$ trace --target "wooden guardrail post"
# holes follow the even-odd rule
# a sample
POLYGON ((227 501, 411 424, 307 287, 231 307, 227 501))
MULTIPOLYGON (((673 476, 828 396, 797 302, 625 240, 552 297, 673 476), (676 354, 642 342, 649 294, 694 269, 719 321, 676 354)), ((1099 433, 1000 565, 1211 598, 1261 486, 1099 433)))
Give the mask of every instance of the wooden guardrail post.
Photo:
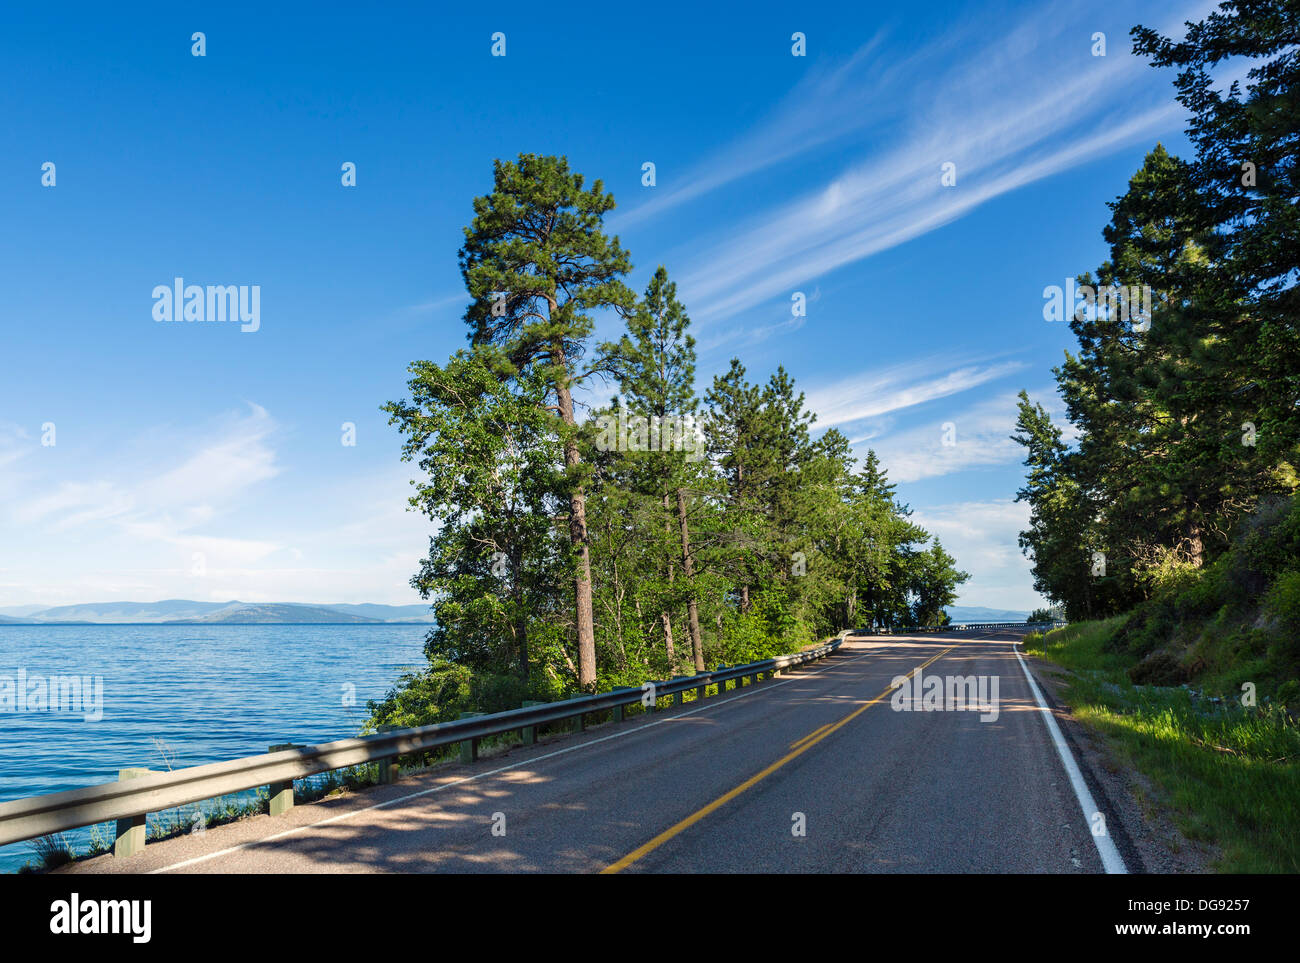
MULTIPOLYGON (((717 682, 717 694, 720 695, 726 692, 727 684, 725 679, 719 679, 717 682)), ((715 667, 715 672, 719 672, 728 668, 725 664, 720 664, 715 667)))
MULTIPOLYGON (((141 814, 116 821, 116 837, 114 847, 114 857, 132 856, 142 852, 146 844, 147 814, 141 814)), ((149 774, 151 770, 140 767, 134 767, 119 770, 119 781, 140 777, 149 774)))
MULTIPOLYGON (((294 807, 294 799, 293 782, 292 779, 271 784, 269 788, 270 797, 269 802, 269 815, 274 816, 283 815, 294 807)), ((268 752, 275 752, 297 748, 302 746, 290 743, 272 745, 268 747, 268 752)))
MULTIPOLYGON (((534 745, 536 742, 536 726, 526 726, 521 728, 521 738, 524 745, 534 745)), ((525 700, 522 704, 522 709, 545 704, 543 701, 525 700)))
MULTIPOLYGON (((459 743, 460 749, 460 758, 462 763, 471 763, 478 758, 479 738, 473 738, 464 740, 459 743)), ((484 714, 480 712, 461 712, 457 718, 464 719, 478 717, 484 714)))
MULTIPOLYGON (((400 775, 400 768, 397 756, 383 758, 378 761, 378 780, 380 784, 392 784, 400 775)), ((381 733, 395 731, 400 727, 390 724, 382 724, 376 730, 381 733)))

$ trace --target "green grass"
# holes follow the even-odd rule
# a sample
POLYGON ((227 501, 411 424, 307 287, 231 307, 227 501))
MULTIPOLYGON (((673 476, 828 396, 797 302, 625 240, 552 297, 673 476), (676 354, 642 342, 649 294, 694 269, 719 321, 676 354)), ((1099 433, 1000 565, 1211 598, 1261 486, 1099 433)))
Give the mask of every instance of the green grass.
POLYGON ((1043 656, 1065 668, 1077 671, 1117 672, 1126 669, 1130 663, 1120 654, 1106 651, 1106 646, 1114 633, 1126 619, 1122 616, 1108 620, 1075 623, 1044 633, 1034 632, 1024 637, 1023 650, 1043 656))
POLYGON ((1222 853, 1214 868, 1222 872, 1265 873, 1300 873, 1300 724, 1279 705, 1243 706, 1233 699, 1208 699, 1184 687, 1134 686, 1126 673, 1135 660, 1125 653, 1108 650, 1107 643, 1124 619, 1101 622, 1088 622, 1026 637, 1025 649, 1072 672, 1061 696, 1081 722, 1104 734, 1122 757, 1153 780, 1186 837, 1216 845, 1222 853))
POLYGON ((71 862, 75 859, 75 854, 70 843, 62 833, 38 837, 29 844, 37 862, 35 866, 28 862, 19 872, 35 872, 53 869, 71 862))

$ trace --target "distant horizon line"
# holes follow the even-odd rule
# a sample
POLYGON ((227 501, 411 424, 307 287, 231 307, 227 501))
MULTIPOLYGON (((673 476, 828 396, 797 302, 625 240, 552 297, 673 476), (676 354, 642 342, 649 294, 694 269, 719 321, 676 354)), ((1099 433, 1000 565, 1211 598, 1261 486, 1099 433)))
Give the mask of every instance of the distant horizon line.
POLYGON ((416 620, 399 620, 385 621, 375 620, 353 621, 306 621, 302 622, 282 621, 229 621, 167 620, 138 622, 73 620, 23 621, 23 617, 13 617, 11 621, 0 622, 0 629, 8 627, 35 627, 68 626, 82 627, 107 626, 161 626, 192 627, 203 626, 236 627, 256 625, 267 626, 271 625, 298 626, 306 625, 355 627, 370 626, 433 625, 432 622, 416 620))
POLYGON ((48 603, 40 602, 8 603, 0 607, 0 612, 9 609, 37 606, 41 608, 59 608, 76 606, 129 604, 138 605, 162 604, 172 602, 182 602, 207 605, 247 604, 252 605, 302 605, 306 606, 365 605, 377 605, 391 607, 404 607, 427 604, 423 602, 338 602, 262 601, 250 601, 241 599, 207 600, 178 597, 171 598, 138 600, 124 598, 86 602, 60 602, 48 603))
MULTIPOLYGON (((421 624, 433 624, 432 605, 427 603, 329 602, 248 602, 238 599, 207 601, 179 598, 149 601, 120 600, 43 605, 36 603, 0 606, 0 625, 181 625, 214 624, 228 625, 421 624), (233 607, 327 610, 350 616, 346 621, 316 618, 219 619, 211 620, 213 614, 233 607), (112 612, 113 607, 186 606, 192 605, 200 611, 153 612, 154 618, 141 620, 137 612, 112 612), (377 611, 367 617, 347 610, 388 609, 402 617, 386 619, 377 611), (49 613, 66 612, 67 618, 50 618, 49 613), (83 615, 78 609, 92 610, 83 615)), ((988 613, 986 618, 1010 615, 1025 617, 1020 608, 955 603, 944 607, 944 612, 953 621, 979 619, 979 613, 988 613)))

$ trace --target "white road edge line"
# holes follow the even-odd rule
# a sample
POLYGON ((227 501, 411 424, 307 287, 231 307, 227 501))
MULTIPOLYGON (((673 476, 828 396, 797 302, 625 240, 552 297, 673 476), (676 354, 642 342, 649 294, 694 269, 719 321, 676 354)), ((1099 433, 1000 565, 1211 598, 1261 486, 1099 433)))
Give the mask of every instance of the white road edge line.
POLYGON ((1109 834, 1099 836, 1092 832, 1094 818, 1100 811, 1083 778, 1080 770, 1040 690, 1019 650, 1019 641, 1012 643, 1013 649, 1041 711, 1043 719, 1071 783, 1096 847, 1106 874, 1127 874, 1128 870, 1118 850, 1109 834))
POLYGON ((825 665, 815 671, 759 688, 753 688, 727 699, 714 701, 631 729, 627 729, 492 770, 468 776, 356 810, 334 816, 258 839, 249 841, 180 862, 148 871, 146 875, 159 874, 181 869, 249 848, 267 843, 369 812, 452 788, 459 785, 539 762, 658 726, 700 712, 725 705, 758 692, 769 692, 778 687, 810 678, 821 674, 833 667, 847 665, 867 657, 870 653, 865 654, 831 665, 825 665))

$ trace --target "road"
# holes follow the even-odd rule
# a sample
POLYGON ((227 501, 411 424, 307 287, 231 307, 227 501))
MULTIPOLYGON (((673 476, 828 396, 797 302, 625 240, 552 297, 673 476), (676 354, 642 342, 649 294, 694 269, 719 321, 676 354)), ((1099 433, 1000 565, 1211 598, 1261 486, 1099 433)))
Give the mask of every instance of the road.
POLYGON ((1013 634, 979 636, 849 637, 836 655, 798 671, 723 696, 559 738, 474 763, 410 776, 393 785, 298 807, 283 817, 258 817, 148 846, 143 855, 121 859, 103 857, 69 867, 63 872, 187 872, 248 873, 449 872, 1098 873, 1107 868, 1078 795, 1015 653, 1013 634), (923 711, 923 700, 893 699, 891 680, 918 671, 925 677, 982 677, 997 681, 996 714, 984 706, 923 711))

